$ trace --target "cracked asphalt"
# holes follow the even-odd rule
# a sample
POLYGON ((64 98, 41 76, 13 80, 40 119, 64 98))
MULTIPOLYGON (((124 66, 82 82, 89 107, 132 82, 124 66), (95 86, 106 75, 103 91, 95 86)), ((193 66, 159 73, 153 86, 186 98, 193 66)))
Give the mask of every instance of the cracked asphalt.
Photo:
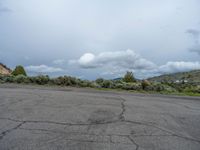
POLYGON ((167 96, 135 94, 126 92, 106 92, 90 89, 47 87, 16 85, 0 85, 0 150, 200 150, 200 98, 190 97, 167 96))

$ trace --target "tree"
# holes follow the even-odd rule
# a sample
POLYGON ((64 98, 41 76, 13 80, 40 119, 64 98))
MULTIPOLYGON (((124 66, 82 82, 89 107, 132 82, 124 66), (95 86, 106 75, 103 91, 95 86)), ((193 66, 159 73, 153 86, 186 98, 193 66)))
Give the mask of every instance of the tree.
POLYGON ((19 65, 18 67, 17 65, 15 69, 12 73, 12 75, 17 76, 18 75, 22 75, 27 76, 27 75, 23 67, 24 66, 19 65))
POLYGON ((144 80, 141 82, 142 88, 143 90, 147 89, 145 88, 151 85, 149 81, 148 80, 144 80))
POLYGON ((124 76, 123 81, 128 82, 136 82, 136 80, 132 72, 127 71, 125 75, 124 76))
POLYGON ((98 78, 98 80, 97 78, 95 82, 98 84, 102 84, 104 81, 104 79, 102 78, 98 78))

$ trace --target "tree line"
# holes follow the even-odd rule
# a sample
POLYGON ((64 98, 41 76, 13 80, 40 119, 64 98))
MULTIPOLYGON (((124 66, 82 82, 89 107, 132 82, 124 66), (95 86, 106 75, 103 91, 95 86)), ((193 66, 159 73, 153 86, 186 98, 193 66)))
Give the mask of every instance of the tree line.
POLYGON ((132 72, 128 71, 126 73, 122 78, 114 80, 108 80, 101 78, 99 78, 93 81, 79 79, 74 77, 68 76, 62 76, 54 78, 51 78, 47 75, 31 76, 27 76, 27 74, 23 66, 17 66, 14 70, 11 75, 0 75, 0 83, 9 83, 28 84, 49 85, 67 86, 82 87, 86 87, 102 89, 114 89, 125 90, 141 92, 155 93, 172 94, 178 94, 195 95, 200 96, 200 86, 198 85, 192 85, 188 83, 182 83, 162 82, 151 82, 147 80, 137 80, 132 72))

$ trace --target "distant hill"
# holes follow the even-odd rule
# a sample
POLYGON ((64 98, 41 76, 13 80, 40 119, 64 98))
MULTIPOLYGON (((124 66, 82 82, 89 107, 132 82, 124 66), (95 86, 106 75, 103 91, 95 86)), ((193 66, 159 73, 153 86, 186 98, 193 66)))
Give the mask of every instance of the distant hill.
POLYGON ((121 77, 117 78, 111 80, 115 81, 118 81, 124 79, 121 77))
POLYGON ((163 75, 150 78, 148 78, 149 81, 156 82, 161 82, 166 81, 171 82, 169 81, 176 82, 180 82, 185 81, 189 83, 200 83, 200 70, 193 70, 195 71, 183 72, 182 72, 170 74, 163 75))

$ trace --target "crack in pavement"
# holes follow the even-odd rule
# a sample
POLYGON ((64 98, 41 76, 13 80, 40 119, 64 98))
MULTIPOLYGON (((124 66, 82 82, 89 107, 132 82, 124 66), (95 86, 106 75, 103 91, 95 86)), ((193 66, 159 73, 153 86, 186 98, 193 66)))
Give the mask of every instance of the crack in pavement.
POLYGON ((110 124, 120 122, 117 120, 109 121, 99 122, 83 123, 73 123, 61 122, 49 121, 29 120, 20 120, 9 118, 0 118, 0 120, 7 120, 15 122, 19 122, 32 123, 38 123, 51 124, 69 126, 86 126, 99 125, 110 124))
POLYGON ((9 133, 13 131, 18 129, 19 128, 24 124, 26 123, 24 121, 20 123, 16 126, 12 128, 5 131, 1 132, 0 140, 1 140, 9 133))
MULTIPOLYGON (((145 123, 130 121, 126 120, 123 122, 127 122, 135 124, 144 125, 153 127, 166 133, 168 133, 168 136, 174 136, 185 139, 186 140, 194 141, 200 143, 200 140, 188 137, 176 134, 175 132, 167 130, 168 129, 164 129, 151 123, 145 123)), ((144 136, 152 136, 150 135, 145 135, 144 133, 144 136)), ((134 136, 136 135, 131 135, 134 136)))
MULTIPOLYGON (((117 144, 121 144, 121 142, 114 142, 112 139, 112 137, 124 137, 126 138, 137 147, 137 144, 134 142, 133 142, 132 138, 130 140, 130 135, 122 134, 123 135, 119 134, 95 134, 91 133, 77 132, 65 132, 59 131, 61 132, 55 131, 44 129, 37 129, 21 128, 17 128, 20 130, 36 131, 38 131, 51 133, 55 133, 67 135, 74 134, 72 135, 77 135, 81 136, 82 135, 87 136, 91 136, 88 138, 90 138, 94 136, 98 137, 102 137, 106 138, 105 137, 109 138, 109 142, 102 141, 96 140, 79 140, 77 141, 91 142, 91 141, 97 143, 108 143, 117 144)), ((76 139, 66 139, 65 137, 65 140, 71 140, 76 141, 78 140, 76 139)), ((128 143, 124 143, 124 144, 128 144, 132 145, 133 144, 128 143)))
POLYGON ((121 108, 122 110, 120 114, 119 115, 119 120, 121 121, 125 121, 125 117, 124 114, 126 110, 125 105, 126 99, 125 99, 121 97, 120 96, 121 100, 121 108))
MULTIPOLYGON (((148 126, 152 127, 164 132, 164 133, 168 133, 168 135, 151 135, 147 134, 139 135, 135 135, 130 133, 130 135, 124 135, 112 134, 102 135, 105 136, 110 136, 110 143, 113 143, 111 136, 122 136, 128 138, 130 142, 131 142, 136 146, 136 150, 140 149, 139 148, 139 145, 130 137, 148 136, 173 136, 178 137, 183 139, 192 141, 200 143, 200 140, 176 134, 175 132, 164 129, 163 128, 156 125, 152 122, 146 122, 134 121, 126 120, 124 115, 126 110, 126 106, 125 105, 126 99, 125 99, 121 97, 121 101, 120 105, 121 111, 119 115, 118 114, 118 119, 109 121, 98 122, 82 123, 70 123, 64 122, 46 121, 28 120, 20 120, 9 118, 0 118, 2 120, 7 120, 15 122, 16 122, 20 123, 15 127, 2 132, 0 138, 0 140, 9 133, 16 129, 33 130, 44 131, 48 132, 52 132, 52 130, 40 129, 33 129, 21 128, 22 125, 26 123, 37 123, 52 124, 56 125, 73 126, 90 126, 110 124, 119 123, 125 123, 141 125, 148 126)), ((88 134, 86 135, 96 136, 98 136, 94 134, 88 134)), ((85 134, 87 133, 82 133, 85 134)), ((96 141, 91 141, 94 142, 96 141)))
POLYGON ((132 136, 127 136, 127 137, 136 147, 136 149, 134 150, 138 150, 139 149, 139 145, 133 140, 134 139, 130 137, 132 136))
MULTIPOLYGON (((28 123, 43 123, 59 125, 70 126, 84 126, 95 125, 106 124, 104 123, 100 123, 80 124, 65 123, 61 122, 45 121, 22 121, 9 118, 0 118, 1 119, 8 120, 16 122, 17 122, 21 123, 19 124, 15 127, 11 129, 5 131, 0 134, 4 135, 0 137, 0 141, 2 138, 3 137, 7 135, 5 134, 12 132, 12 131, 17 129, 30 130, 34 130, 50 132, 55 132, 55 131, 43 129, 33 129, 21 128, 22 125, 28 123)), ((173 136, 178 137, 183 139, 192 141, 200 143, 200 140, 199 140, 192 138, 179 135, 171 131, 169 131, 160 127, 154 125, 149 123, 145 123, 133 121, 124 120, 126 121, 107 122, 105 123, 108 124, 120 122, 124 122, 133 124, 149 126, 156 128, 166 133, 168 133, 168 135, 148 135, 150 134, 137 135, 129 134, 131 135, 121 134, 123 135, 117 134, 104 134, 104 136, 120 136, 127 137, 132 143, 131 139, 134 140, 131 138, 130 140, 130 136, 136 137, 143 136, 158 136, 156 137, 163 136, 173 136)), ((82 134, 87 134, 93 136, 91 135, 97 136, 96 134, 92 134, 84 133, 82 134)), ((58 133, 57 131, 56 133, 58 133)))
MULTIPOLYGON (((116 144, 121 142, 113 142, 112 138, 113 136, 118 137, 124 137, 128 138, 130 142, 131 142, 135 145, 136 145, 137 148, 135 149, 137 150, 139 149, 139 145, 134 141, 132 137, 137 137, 135 138, 140 137, 176 137, 183 138, 183 139, 192 141, 197 142, 199 143, 200 141, 193 139, 185 137, 175 135, 163 134, 154 135, 150 134, 133 135, 129 134, 97 134, 81 132, 63 132, 59 131, 61 132, 51 130, 43 129, 37 129, 21 128, 21 127, 17 129, 23 130, 34 131, 38 131, 52 133, 65 134, 69 135, 70 134, 74 134, 87 136, 106 137, 110 137, 110 143, 112 143, 116 144)), ((96 141, 92 141, 97 143, 99 142, 96 141)), ((73 139, 68 139, 71 140, 73 139)), ((101 142, 104 143, 106 142, 101 142)))
MULTIPOLYGON (((63 139, 67 140, 83 142, 89 142, 102 143, 106 143, 110 144, 108 143, 117 144, 122 144, 121 142, 114 142, 112 139, 113 136, 124 137, 128 138, 129 140, 128 136, 130 135, 125 135, 109 134, 105 134, 107 135, 101 134, 94 134, 90 133, 74 132, 61 132, 44 129, 35 129, 21 128, 21 127, 17 129, 21 130, 34 131, 38 131, 50 133, 56 133, 66 135, 74 134, 80 136, 89 136, 88 140, 85 138, 84 140, 74 139, 67 138, 63 136, 63 139), (103 138, 101 137, 107 137, 109 140, 109 142, 97 140, 96 139, 92 140, 89 140, 93 137, 94 138, 93 136, 99 137, 103 138)), ((127 143, 123 143, 123 144, 127 144, 131 145, 133 144, 127 143)))

